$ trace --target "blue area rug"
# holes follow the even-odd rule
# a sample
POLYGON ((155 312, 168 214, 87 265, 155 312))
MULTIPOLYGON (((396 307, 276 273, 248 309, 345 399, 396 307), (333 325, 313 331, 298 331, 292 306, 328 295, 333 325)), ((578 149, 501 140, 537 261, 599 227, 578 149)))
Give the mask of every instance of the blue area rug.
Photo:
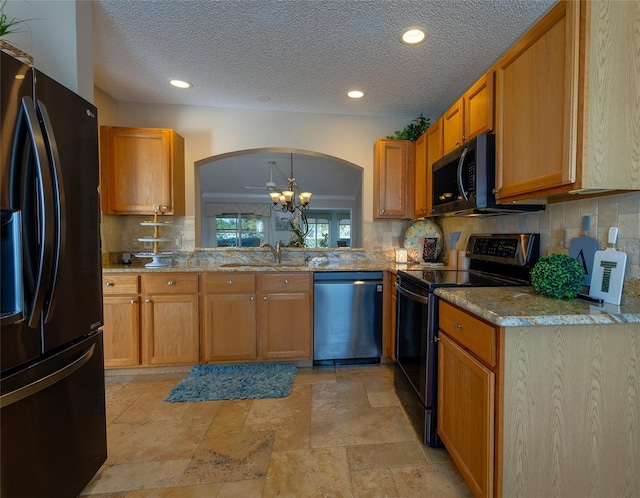
POLYGON ((277 364, 211 365, 201 365, 194 367, 187 377, 174 388, 164 400, 170 402, 188 402, 218 400, 226 400, 272 398, 280 398, 290 395, 293 380, 298 370, 294 364, 277 364))

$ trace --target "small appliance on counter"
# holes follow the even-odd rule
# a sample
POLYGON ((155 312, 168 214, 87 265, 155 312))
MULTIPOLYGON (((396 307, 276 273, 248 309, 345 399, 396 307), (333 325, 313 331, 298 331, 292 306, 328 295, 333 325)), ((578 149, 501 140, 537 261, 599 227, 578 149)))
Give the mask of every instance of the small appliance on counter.
POLYGON ((514 234, 473 234, 467 239, 466 254, 469 259, 469 270, 436 268, 413 270, 399 270, 397 274, 396 343, 396 356, 394 382, 397 394, 409 418, 422 438, 425 445, 438 447, 440 443, 437 433, 437 378, 438 300, 433 291, 439 287, 490 287, 530 285, 530 270, 539 257, 540 245, 540 235, 536 233, 514 234))

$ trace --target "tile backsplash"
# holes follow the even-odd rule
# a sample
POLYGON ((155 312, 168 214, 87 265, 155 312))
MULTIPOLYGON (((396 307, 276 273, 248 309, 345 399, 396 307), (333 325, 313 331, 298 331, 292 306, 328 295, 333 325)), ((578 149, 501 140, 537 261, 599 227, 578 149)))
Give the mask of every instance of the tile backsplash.
MULTIPOLYGON (((444 256, 450 248, 448 233, 461 230, 461 237, 456 248, 463 249, 467 236, 473 233, 537 232, 541 234, 541 251, 543 256, 552 253, 568 253, 571 239, 581 234, 582 216, 591 216, 590 236, 597 238, 600 249, 605 246, 609 227, 615 226, 619 228, 617 249, 626 253, 628 257, 625 278, 630 279, 640 279, 640 191, 594 198, 581 199, 577 195, 575 201, 549 204, 543 213, 518 214, 478 218, 440 218, 436 220, 443 230, 445 241, 444 256)), ((149 228, 138 224, 149 217, 103 215, 102 224, 103 252, 144 251, 143 244, 137 241, 138 237, 149 236, 149 228)), ((401 246, 404 231, 409 222, 402 220, 378 220, 363 222, 364 250, 386 251, 401 246)), ((173 224, 164 231, 175 240, 166 250, 194 251, 195 245, 195 219, 191 217, 172 217, 173 224)))

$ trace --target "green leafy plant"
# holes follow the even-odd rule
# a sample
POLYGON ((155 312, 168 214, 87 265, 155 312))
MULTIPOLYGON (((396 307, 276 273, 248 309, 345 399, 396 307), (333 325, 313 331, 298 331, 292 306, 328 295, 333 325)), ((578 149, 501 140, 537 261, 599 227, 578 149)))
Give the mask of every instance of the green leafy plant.
POLYGON ((396 139, 416 141, 430 126, 430 119, 424 117, 422 113, 402 130, 395 131, 394 135, 390 135, 385 138, 389 139, 396 139))
POLYGON ((546 297, 559 298, 573 298, 582 291, 584 276, 585 275, 583 266, 576 260, 565 254, 551 254, 547 256, 540 258, 533 267, 531 271, 531 282, 536 292, 546 297))
POLYGON ((0 4, 0 38, 12 33, 21 32, 21 27, 25 26, 29 28, 25 21, 15 18, 10 18, 5 14, 4 10, 7 0, 3 0, 0 4))
POLYGON ((300 214, 296 213, 293 220, 289 220, 290 230, 292 234, 289 242, 285 247, 305 247, 305 240, 310 231, 310 227, 309 227, 306 214, 302 210, 300 214))

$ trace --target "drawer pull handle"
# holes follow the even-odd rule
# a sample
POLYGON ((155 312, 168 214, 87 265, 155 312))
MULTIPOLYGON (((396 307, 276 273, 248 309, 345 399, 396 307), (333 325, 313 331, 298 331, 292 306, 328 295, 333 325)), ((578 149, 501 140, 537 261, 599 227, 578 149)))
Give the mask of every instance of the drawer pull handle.
POLYGON ((114 285, 114 283, 112 282, 106 282, 106 286, 109 287, 113 287, 114 285))
POLYGON ((454 328, 459 329, 463 328, 462 327, 462 324, 455 322, 454 323, 454 328))
POLYGON ((167 283, 168 286, 173 286, 175 285, 175 281, 171 280, 170 279, 167 283))
POLYGON ((440 340, 441 339, 437 336, 434 336, 434 342, 439 342, 440 340))

